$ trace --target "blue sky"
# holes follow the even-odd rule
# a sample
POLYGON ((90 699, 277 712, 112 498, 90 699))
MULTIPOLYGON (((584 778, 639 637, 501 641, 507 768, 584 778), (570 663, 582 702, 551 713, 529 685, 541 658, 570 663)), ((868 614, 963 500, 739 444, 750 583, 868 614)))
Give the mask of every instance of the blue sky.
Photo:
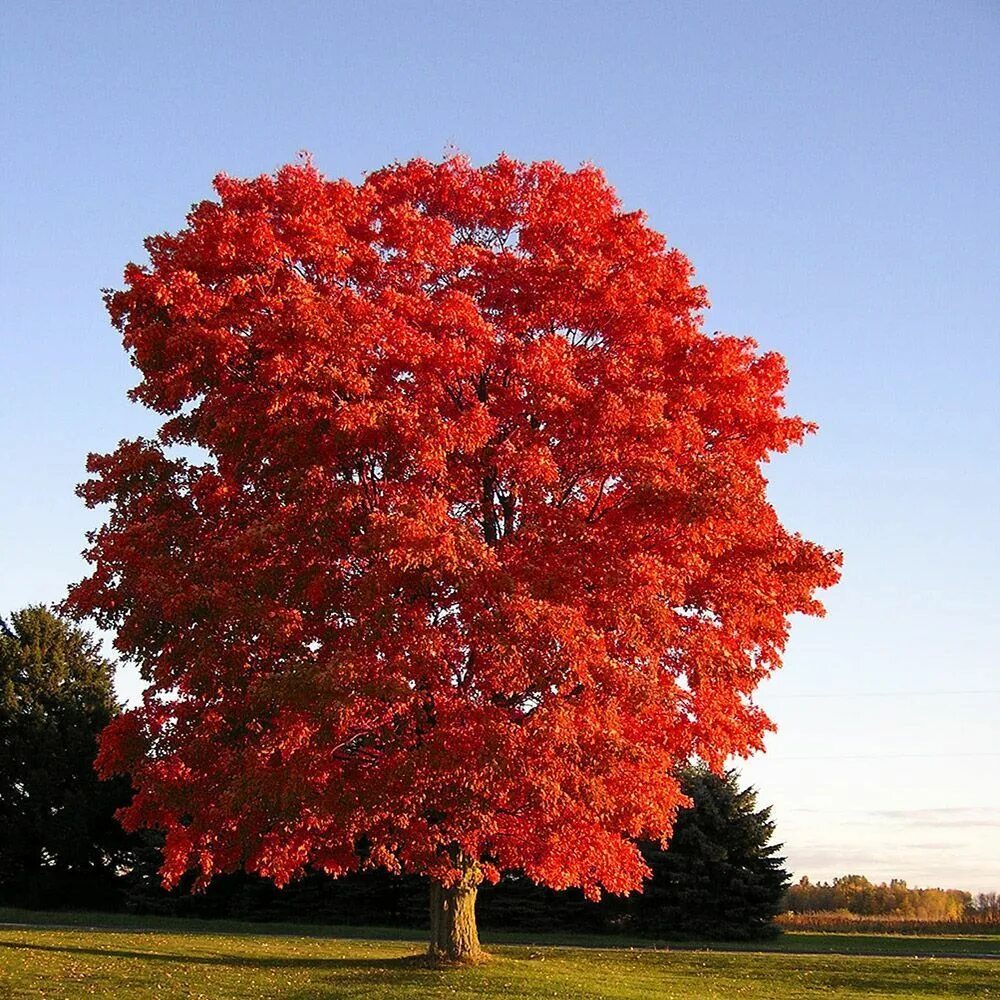
MULTIPOLYGON (((998 667, 998 362, 1000 358, 1000 201, 996 182, 1000 132, 1000 10, 992 2, 811 4, 453 3, 40 4, 7 2, 1 11, 0 184, 0 611, 59 598, 85 568, 78 554, 95 519, 72 494, 87 454, 151 429, 151 419, 124 399, 134 375, 104 314, 98 289, 115 285, 146 234, 176 228, 219 170, 240 176, 269 171, 307 148, 325 173, 355 179, 388 161, 461 149, 480 163, 499 154, 600 164, 629 208, 641 208, 693 262, 712 296, 709 327, 749 335, 786 355, 791 368, 790 405, 822 426, 818 436, 772 465, 772 498, 789 525, 846 554, 845 573, 823 621, 797 620, 784 669, 759 695, 781 728, 744 773, 773 805, 792 870, 819 879, 850 872, 981 890, 1000 888, 1000 671, 998 667)), ((126 670, 118 685, 124 698, 136 696, 136 678, 126 670)))

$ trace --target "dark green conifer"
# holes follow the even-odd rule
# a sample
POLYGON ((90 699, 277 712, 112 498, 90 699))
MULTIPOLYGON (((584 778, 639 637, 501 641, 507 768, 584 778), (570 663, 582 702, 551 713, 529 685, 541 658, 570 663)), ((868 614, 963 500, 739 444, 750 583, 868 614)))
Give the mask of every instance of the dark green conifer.
POLYGON ((775 934, 773 919, 779 911, 789 877, 778 854, 782 845, 771 843, 775 827, 768 807, 757 809, 755 788, 740 787, 738 773, 732 769, 719 776, 704 768, 693 768, 684 775, 683 788, 695 805, 679 814, 674 833, 667 851, 654 844, 643 844, 643 854, 653 873, 642 894, 631 897, 631 916, 634 929, 664 937, 680 934, 724 938, 753 938, 775 934))

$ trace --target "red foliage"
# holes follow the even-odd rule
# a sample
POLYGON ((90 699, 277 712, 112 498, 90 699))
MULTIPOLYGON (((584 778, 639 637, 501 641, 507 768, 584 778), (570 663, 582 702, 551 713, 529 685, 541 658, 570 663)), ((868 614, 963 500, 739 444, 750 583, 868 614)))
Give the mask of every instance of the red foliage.
POLYGON ((624 213, 600 170, 501 159, 480 170, 455 157, 437 165, 419 160, 377 171, 359 185, 324 179, 308 162, 250 181, 216 178, 217 199, 195 206, 182 232, 148 239, 149 266, 128 265, 124 290, 107 295, 108 309, 142 378, 132 397, 166 417, 156 440, 135 440, 89 462, 86 502, 111 505, 106 525, 91 536, 92 575, 73 589, 68 605, 117 631, 118 650, 142 664, 149 686, 142 706, 120 717, 103 736, 100 768, 130 773, 138 793, 123 822, 166 830, 166 882, 198 868, 203 880, 241 866, 282 883, 308 866, 335 874, 367 864, 420 872, 452 884, 460 858, 476 860, 485 879, 514 868, 549 886, 630 891, 646 873, 630 837, 668 837, 681 796, 672 772, 693 753, 713 763, 758 749, 769 721, 748 697, 780 660, 791 612, 822 613, 813 591, 836 582, 839 556, 784 530, 766 499, 761 463, 812 429, 783 411, 784 361, 746 339, 704 334, 698 313, 707 303, 688 262, 636 213, 624 213))

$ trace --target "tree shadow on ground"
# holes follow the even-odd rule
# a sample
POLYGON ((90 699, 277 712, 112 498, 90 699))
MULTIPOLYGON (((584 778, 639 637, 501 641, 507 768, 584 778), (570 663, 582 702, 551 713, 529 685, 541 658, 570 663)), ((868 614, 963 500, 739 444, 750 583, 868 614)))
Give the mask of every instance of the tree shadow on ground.
MULTIPOLYGON (((456 973, 429 966, 425 955, 413 954, 396 957, 259 957, 244 955, 191 955, 166 952, 34 944, 15 942, 0 942, 0 947, 30 953, 46 952, 86 959, 128 959, 151 963, 164 962, 190 969, 193 976, 208 976, 208 967, 222 971, 259 970, 262 974, 303 973, 305 979, 297 984, 278 985, 269 981, 261 985, 272 1000, 368 1000, 376 996, 418 998, 438 995, 437 991, 456 973)), ((588 995, 579 996, 578 1000, 597 1000, 588 995)), ((166 992, 164 999, 181 994, 166 992)), ((462 988, 471 984, 463 977, 462 988)))
MULTIPOLYGON (((323 957, 228 955, 193 955, 168 952, 0 941, 0 948, 31 953, 42 952, 99 959, 118 958, 154 963, 163 962, 190 967, 306 973, 310 981, 278 988, 268 982, 268 995, 277 1000, 350 1000, 375 996, 424 997, 438 994, 427 992, 451 983, 455 987, 469 990, 478 979, 480 988, 486 983, 476 975, 472 981, 461 971, 444 971, 427 966, 425 957, 414 953, 396 957, 323 957)), ((922 995, 961 998, 982 998, 997 972, 997 965, 991 961, 976 962, 981 968, 957 968, 950 959, 908 960, 908 968, 851 969, 832 962, 829 956, 788 956, 787 961, 819 959, 819 967, 799 968, 790 973, 800 984, 819 993, 871 998, 912 997, 918 984, 922 995), (919 972, 912 967, 919 961, 919 972)), ((671 958, 681 958, 683 953, 663 953, 663 977, 675 987, 687 985, 692 975, 705 976, 705 970, 672 965, 671 958)), ((572 974, 567 970, 567 979, 558 983, 571 989, 579 1000, 598 996, 572 980, 572 974)), ((899 962, 897 957, 875 959, 878 964, 899 962)), ((740 993, 750 984, 749 980, 740 982, 740 993)), ((507 980, 512 970, 505 967, 502 977, 507 980)), ((648 967, 642 979, 650 985, 648 967)))
POLYGON ((368 958, 338 957, 253 957, 242 955, 192 955, 153 951, 91 948, 67 945, 47 945, 16 942, 0 942, 0 948, 33 952, 63 953, 101 958, 120 958, 193 965, 227 966, 236 968, 325 970, 342 969, 369 969, 377 967, 431 971, 421 954, 410 954, 394 958, 384 956, 368 958))
MULTIPOLYGON (((184 921, 177 926, 139 923, 129 924, 66 922, 0 921, 0 928, 27 931, 63 931, 115 935, 214 936, 259 938, 290 937, 324 940, 330 939, 365 940, 406 943, 424 941, 428 931, 419 927, 399 927, 374 925, 310 924, 296 924, 280 922, 249 922, 241 925, 235 922, 204 920, 193 918, 177 918, 184 921)), ((603 946, 597 941, 594 946, 603 946)))

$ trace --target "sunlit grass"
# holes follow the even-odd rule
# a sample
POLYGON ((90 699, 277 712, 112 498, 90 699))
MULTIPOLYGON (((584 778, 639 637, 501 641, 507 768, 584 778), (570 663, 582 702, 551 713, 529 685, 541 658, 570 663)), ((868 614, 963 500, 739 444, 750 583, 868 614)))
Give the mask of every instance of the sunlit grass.
MULTIPOLYGON (((1000 959, 1000 937, 987 931, 981 934, 961 933, 896 934, 853 932, 794 931, 784 933, 774 939, 744 943, 686 940, 660 940, 623 935, 484 930, 484 940, 497 944, 512 944, 590 948, 695 949, 788 953, 929 956, 992 955, 1000 959)), ((264 937, 281 936, 407 941, 421 942, 422 931, 401 928, 220 920, 143 915, 29 910, 0 907, 0 923, 148 930, 160 932, 247 934, 264 937)))
MULTIPOLYGON (((151 1000, 177 997, 219 1000, 350 1000, 354 998, 474 998, 478 1000, 556 997, 577 1000, 644 1000, 648 998, 782 1000, 828 996, 866 998, 890 996, 898 1000, 935 997, 1000 998, 1000 960, 686 951, 497 943, 496 936, 484 935, 494 960, 484 967, 449 972, 418 968, 405 961, 424 947, 415 933, 398 932, 397 938, 304 936, 256 932, 265 928, 233 924, 244 933, 220 933, 218 927, 188 923, 186 929, 159 926, 156 930, 65 928, 0 928, 0 996, 14 1000, 67 1000, 90 996, 151 1000)), ((787 935, 803 947, 805 935, 787 935)), ((6 910, 0 920, 20 915, 6 910)))

